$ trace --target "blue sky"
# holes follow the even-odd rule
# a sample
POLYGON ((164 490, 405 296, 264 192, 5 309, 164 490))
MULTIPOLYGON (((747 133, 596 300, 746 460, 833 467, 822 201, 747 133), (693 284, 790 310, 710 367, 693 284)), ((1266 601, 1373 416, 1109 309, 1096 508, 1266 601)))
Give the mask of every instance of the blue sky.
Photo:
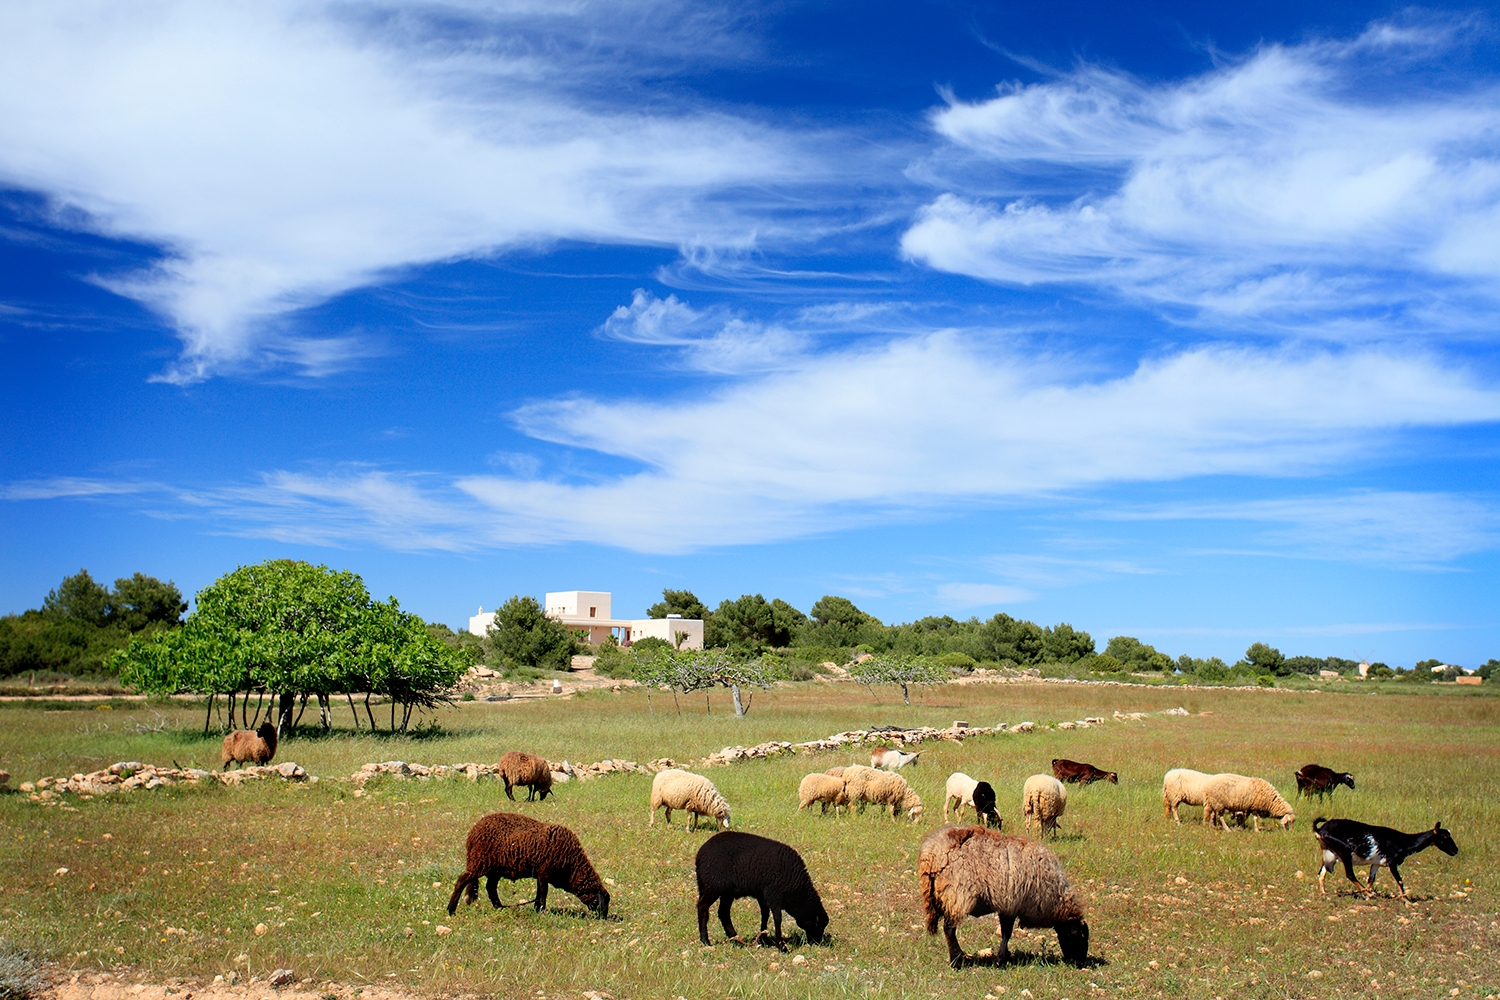
POLYGON ((618 613, 636 614, 665 587, 689 587, 709 602, 758 591, 806 608, 824 593, 843 593, 884 620, 1006 613, 1230 660, 1258 639, 1293 653, 1476 664, 1500 653, 1500 364, 1500 21, 1493 6, 1101 4, 1093 5, 612 3, 14 5, 0 10, 0 330, 6 446, 0 453, 0 610, 21 611, 82 565, 104 580, 143 570, 195 591, 235 565, 288 555, 361 572, 374 592, 453 625, 519 591, 611 589, 618 613))

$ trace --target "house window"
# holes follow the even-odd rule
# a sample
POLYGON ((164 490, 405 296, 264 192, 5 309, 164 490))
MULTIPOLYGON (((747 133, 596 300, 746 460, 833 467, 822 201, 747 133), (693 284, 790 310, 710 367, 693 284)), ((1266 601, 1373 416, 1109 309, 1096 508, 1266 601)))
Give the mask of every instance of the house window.
POLYGON ((596 617, 596 607, 589 607, 589 617, 593 618, 596 617))

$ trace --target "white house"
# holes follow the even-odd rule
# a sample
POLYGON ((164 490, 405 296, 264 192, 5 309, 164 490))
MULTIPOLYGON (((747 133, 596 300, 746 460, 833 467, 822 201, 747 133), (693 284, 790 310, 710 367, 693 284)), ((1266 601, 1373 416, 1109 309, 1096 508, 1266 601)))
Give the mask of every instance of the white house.
MULTIPOLYGON (((611 592, 569 591, 546 593, 544 609, 548 616, 571 628, 588 630, 588 641, 595 644, 604 642, 612 635, 623 646, 641 638, 657 637, 685 649, 703 649, 704 621, 673 616, 663 619, 612 619, 611 614, 611 592)), ((469 619, 469 631, 476 635, 485 636, 494 620, 494 612, 485 612, 481 605, 477 614, 469 619)))

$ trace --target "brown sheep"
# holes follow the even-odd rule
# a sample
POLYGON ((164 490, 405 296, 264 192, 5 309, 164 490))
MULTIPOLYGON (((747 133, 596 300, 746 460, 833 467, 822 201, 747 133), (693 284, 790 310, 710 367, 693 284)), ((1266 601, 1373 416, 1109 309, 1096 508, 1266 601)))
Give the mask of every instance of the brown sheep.
POLYGON ((497 892, 497 881, 502 877, 512 881, 524 878, 536 878, 538 887, 533 902, 537 912, 545 908, 549 885, 572 893, 601 918, 607 918, 610 895, 582 848, 575 833, 562 825, 546 823, 515 813, 493 813, 483 817, 471 828, 466 841, 467 858, 465 871, 456 881, 448 906, 449 915, 455 914, 461 896, 467 891, 467 902, 473 904, 477 900, 479 879, 486 878, 486 893, 494 908, 502 907, 497 892))
POLYGON ((1024 927, 1055 928, 1065 962, 1082 966, 1087 960, 1089 933, 1083 908, 1054 854, 1042 845, 1023 837, 1009 836, 977 826, 962 827, 944 826, 925 837, 920 849, 918 873, 927 933, 935 934, 941 917, 952 967, 960 968, 968 961, 957 940, 956 927, 965 917, 997 914, 1002 939, 994 960, 1001 964, 1009 959, 1009 940, 1016 920, 1024 927))
POLYGON ((550 763, 540 756, 520 751, 510 751, 503 755, 498 764, 498 772, 504 783, 507 797, 511 800, 516 800, 511 790, 515 786, 528 786, 527 801, 544 800, 551 791, 552 783, 552 771, 550 763))
POLYGON ((253 762, 257 764, 265 764, 272 760, 276 752, 278 741, 276 726, 269 722, 264 722, 255 730, 238 730, 230 732, 223 740, 221 751, 221 760, 224 771, 233 763, 253 762))

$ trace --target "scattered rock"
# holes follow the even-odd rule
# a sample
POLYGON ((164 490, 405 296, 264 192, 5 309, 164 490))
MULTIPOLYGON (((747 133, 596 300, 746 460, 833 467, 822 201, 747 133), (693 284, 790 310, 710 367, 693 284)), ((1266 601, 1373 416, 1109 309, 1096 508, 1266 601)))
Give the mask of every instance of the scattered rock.
POLYGON ((278 988, 293 983, 297 978, 294 971, 288 968, 279 968, 274 971, 267 981, 270 986, 278 988))
POLYGON ((263 923, 258 923, 254 929, 255 936, 264 936, 268 931, 267 925, 263 923))

